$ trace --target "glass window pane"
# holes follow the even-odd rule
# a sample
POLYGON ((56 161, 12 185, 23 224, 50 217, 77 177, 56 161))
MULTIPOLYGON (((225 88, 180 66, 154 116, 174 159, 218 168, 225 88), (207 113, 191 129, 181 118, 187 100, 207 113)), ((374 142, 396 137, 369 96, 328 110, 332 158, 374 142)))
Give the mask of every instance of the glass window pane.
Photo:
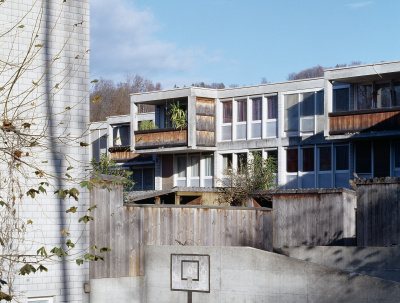
POLYGON ((232 168, 232 154, 224 154, 223 157, 223 170, 225 171, 232 168))
POLYGON ((390 101, 391 97, 390 84, 388 83, 384 83, 386 84, 378 84, 375 86, 376 94, 376 107, 379 108, 383 108, 390 107, 390 101))
POLYGON ((238 153, 237 156, 237 170, 240 172, 242 172, 245 168, 247 164, 247 153, 238 153))
POLYGON ((395 168, 400 168, 400 142, 395 142, 393 143, 394 147, 394 164, 395 168))
POLYGON ((394 85, 393 90, 394 88, 394 95, 393 104, 391 105, 396 106, 400 106, 400 82, 395 82, 394 85))
POLYGON ((364 109, 369 109, 373 108, 372 99, 372 86, 370 85, 358 85, 357 90, 357 109, 361 110, 364 109))
POLYGON ((268 111, 268 119, 277 119, 278 108, 278 104, 277 100, 278 100, 277 96, 269 96, 267 97, 268 111))
POLYGON ((317 103, 316 114, 319 115, 324 115, 324 91, 318 91, 317 94, 317 103))
POLYGON ((347 88, 343 88, 345 89, 334 89, 333 92, 333 112, 349 111, 349 89, 347 88))
POLYGON ((272 150, 267 152, 268 154, 268 158, 272 158, 274 161, 275 165, 275 169, 274 173, 277 173, 278 167, 278 151, 276 150, 272 150))
POLYGON ((177 157, 177 163, 178 177, 186 177, 186 156, 182 156, 184 157, 177 157))
POLYGON ((349 168, 349 152, 347 144, 346 146, 336 146, 335 149, 335 156, 336 166, 336 170, 348 170, 349 168))
POLYGON ((252 100, 252 119, 253 121, 257 121, 262 119, 262 98, 255 98, 253 99, 252 100))
POLYGON ((356 164, 356 173, 371 173, 371 143, 369 142, 358 142, 356 145, 356 160, 355 158, 356 164))
POLYGON ((154 169, 152 168, 146 168, 148 169, 143 169, 143 190, 154 190, 154 169))
POLYGON ((294 94, 290 95, 285 95, 285 131, 298 131, 298 96, 297 94, 294 94))
POLYGON ((237 122, 243 122, 247 121, 247 101, 245 100, 241 100, 237 101, 237 110, 238 108, 237 115, 237 122))
POLYGON ((128 125, 125 125, 121 126, 114 126, 113 129, 113 145, 114 147, 123 146, 129 146, 130 144, 130 126, 128 125))
POLYGON ((191 177, 199 177, 199 165, 200 157, 198 156, 191 156, 191 177))
POLYGON ((287 152, 287 172, 297 172, 298 170, 298 149, 288 149, 287 152))
POLYGON ((211 155, 209 155, 204 157, 205 167, 205 171, 204 175, 207 176, 213 176, 214 171, 213 162, 214 162, 213 159, 214 157, 211 155))
POLYGON ((224 102, 223 105, 223 123, 232 123, 232 102, 224 102))
POLYGON ((314 111, 315 105, 315 93, 313 92, 308 92, 310 93, 305 93, 301 94, 301 117, 312 116, 315 114, 315 109, 314 111))
POLYGON ((314 148, 304 148, 303 150, 302 148, 303 156, 303 171, 305 172, 314 171, 314 148))
POLYGON ((320 147, 319 150, 319 171, 330 171, 331 169, 331 147, 329 146, 327 147, 320 147))

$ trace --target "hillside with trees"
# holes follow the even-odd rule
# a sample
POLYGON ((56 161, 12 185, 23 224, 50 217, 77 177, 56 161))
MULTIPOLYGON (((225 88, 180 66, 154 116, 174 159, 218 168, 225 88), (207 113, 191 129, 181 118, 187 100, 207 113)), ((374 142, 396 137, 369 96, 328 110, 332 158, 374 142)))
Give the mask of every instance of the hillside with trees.
MULTIPOLYGON (((100 78, 99 80, 95 80, 94 86, 90 95, 91 102, 90 103, 90 122, 103 121, 109 116, 122 115, 130 114, 130 94, 137 93, 161 90, 162 88, 161 83, 156 83, 139 75, 127 74, 125 81, 116 83, 110 79, 100 78)), ((143 112, 153 111, 154 110, 153 106, 143 106, 139 109, 143 112)))

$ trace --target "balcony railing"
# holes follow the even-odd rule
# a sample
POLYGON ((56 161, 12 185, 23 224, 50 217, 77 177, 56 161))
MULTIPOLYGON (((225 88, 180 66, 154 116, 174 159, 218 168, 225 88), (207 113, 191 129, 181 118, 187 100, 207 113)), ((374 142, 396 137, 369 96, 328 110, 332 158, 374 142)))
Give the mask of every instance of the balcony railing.
POLYGON ((187 146, 187 128, 180 129, 170 128, 163 129, 155 129, 151 130, 135 131, 135 149, 143 149, 158 148, 162 147, 166 148, 171 147, 187 146))
POLYGON ((135 157, 135 154, 132 153, 129 146, 122 146, 120 147, 110 147, 109 150, 110 154, 110 158, 115 161, 127 161, 135 157))
POLYGON ((372 132, 390 130, 400 130, 400 107, 393 107, 391 108, 384 108, 354 111, 331 113, 329 115, 329 126, 330 124, 329 133, 331 135, 336 135, 363 132, 372 132))

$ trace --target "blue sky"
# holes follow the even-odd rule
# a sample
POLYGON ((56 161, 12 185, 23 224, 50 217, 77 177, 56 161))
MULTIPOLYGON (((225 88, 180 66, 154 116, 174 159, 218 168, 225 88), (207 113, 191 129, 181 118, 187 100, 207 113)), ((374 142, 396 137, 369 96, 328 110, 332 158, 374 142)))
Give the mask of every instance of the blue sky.
POLYGON ((400 60, 400 0, 349 1, 345 0, 240 0, 204 0, 200 1, 188 0, 92 0, 91 5, 91 78, 102 77, 120 81, 127 72, 141 75, 156 82, 161 82, 166 90, 176 85, 181 87, 196 82, 221 82, 225 84, 252 85, 260 84, 262 76, 270 82, 285 81, 289 73, 298 71, 319 64, 325 67, 331 67, 339 63, 349 63, 356 60, 365 63, 400 60))

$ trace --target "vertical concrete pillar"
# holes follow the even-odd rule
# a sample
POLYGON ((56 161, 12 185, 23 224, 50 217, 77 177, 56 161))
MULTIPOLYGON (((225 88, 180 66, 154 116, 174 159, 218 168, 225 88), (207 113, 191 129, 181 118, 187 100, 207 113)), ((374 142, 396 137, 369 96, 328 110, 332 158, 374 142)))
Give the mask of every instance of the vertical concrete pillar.
POLYGON ((136 103, 131 102, 131 115, 130 120, 131 118, 130 124, 131 136, 131 149, 132 151, 135 150, 135 138, 134 131, 137 130, 138 130, 138 117, 137 115, 138 111, 138 107, 136 103))
POLYGON ((329 120, 328 113, 332 112, 333 108, 333 103, 332 105, 333 97, 333 86, 331 81, 327 79, 325 79, 324 92, 324 116, 325 120, 324 127, 324 135, 325 137, 329 136, 329 120))
POLYGON ((187 119, 188 123, 188 147, 190 147, 194 148, 196 145, 196 97, 194 94, 192 88, 188 97, 188 115, 187 119))

